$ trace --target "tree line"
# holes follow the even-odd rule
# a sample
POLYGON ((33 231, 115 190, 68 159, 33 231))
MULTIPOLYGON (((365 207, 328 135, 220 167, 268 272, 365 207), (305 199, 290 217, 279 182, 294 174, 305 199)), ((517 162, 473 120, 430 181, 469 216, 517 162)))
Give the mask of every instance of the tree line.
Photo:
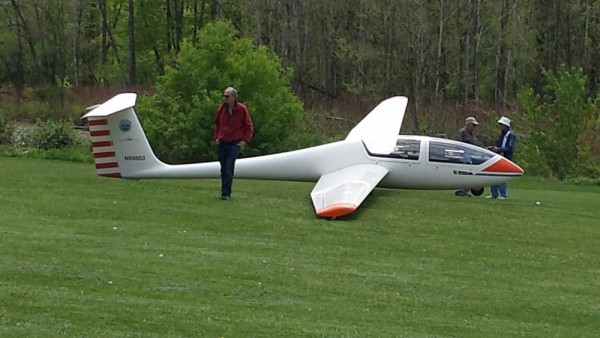
POLYGON ((434 0, 425 1, 415 0, 235 0, 2 0, 0 4, 2 8, 0 38, 0 84, 21 94, 26 86, 60 83, 66 81, 72 86, 107 85, 152 85, 174 59, 184 40, 197 41, 199 31, 206 23, 221 19, 229 19, 243 36, 251 38, 255 44, 269 46, 295 73, 292 83, 296 89, 313 91, 327 98, 334 98, 343 93, 379 97, 402 93, 410 96, 417 105, 430 100, 490 101, 496 103, 513 102, 519 87, 531 85, 541 88, 542 71, 556 69, 563 64, 569 67, 581 67, 588 78, 588 90, 596 92, 600 57, 600 1, 592 0, 434 0))

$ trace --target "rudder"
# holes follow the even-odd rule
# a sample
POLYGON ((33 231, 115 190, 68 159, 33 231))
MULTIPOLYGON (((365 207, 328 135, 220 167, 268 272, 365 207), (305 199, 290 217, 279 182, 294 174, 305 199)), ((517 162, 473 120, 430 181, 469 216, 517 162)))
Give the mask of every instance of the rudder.
POLYGON ((136 94, 127 93, 118 95, 86 114, 83 118, 87 118, 89 126, 96 171, 99 176, 122 178, 144 178, 144 174, 160 168, 168 166, 156 158, 151 148, 133 108, 136 100, 136 94))
POLYGON ((108 121, 106 118, 98 117, 88 117, 88 124, 90 131, 90 135, 95 165, 97 175, 101 176, 118 178, 122 177, 118 163, 115 150, 108 126, 108 121))

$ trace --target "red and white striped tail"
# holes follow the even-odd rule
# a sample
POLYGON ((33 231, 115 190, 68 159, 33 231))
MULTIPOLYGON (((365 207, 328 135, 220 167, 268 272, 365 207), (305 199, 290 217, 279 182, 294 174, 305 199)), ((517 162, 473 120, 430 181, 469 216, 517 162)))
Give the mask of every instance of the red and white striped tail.
POLYGON ((116 152, 112 140, 107 118, 89 117, 88 122, 96 169, 97 175, 108 177, 121 178, 121 172, 117 158, 116 152))
POLYGON ((158 175, 169 167, 155 156, 145 135, 134 110, 135 103, 137 95, 133 93, 123 93, 115 96, 102 104, 90 107, 83 118, 87 118, 89 127, 97 175, 101 176, 130 179, 151 178, 158 175))

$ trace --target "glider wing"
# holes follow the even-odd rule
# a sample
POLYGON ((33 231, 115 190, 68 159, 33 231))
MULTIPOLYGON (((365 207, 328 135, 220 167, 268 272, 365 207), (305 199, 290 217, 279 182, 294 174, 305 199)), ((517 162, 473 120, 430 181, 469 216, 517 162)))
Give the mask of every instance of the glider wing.
POLYGON ((317 215, 321 217, 332 218, 340 217, 351 213, 356 210, 361 203, 382 179, 387 175, 388 171, 386 168, 372 164, 360 164, 341 169, 325 175, 321 176, 311 193, 311 196, 317 215))

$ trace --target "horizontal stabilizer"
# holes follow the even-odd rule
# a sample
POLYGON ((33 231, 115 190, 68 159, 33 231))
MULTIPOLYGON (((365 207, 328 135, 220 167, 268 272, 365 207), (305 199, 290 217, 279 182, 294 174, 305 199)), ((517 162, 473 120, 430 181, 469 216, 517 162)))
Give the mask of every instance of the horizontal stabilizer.
POLYGON ((96 117, 104 117, 135 106, 137 94, 133 93, 123 93, 115 96, 91 111, 81 118, 96 117))

